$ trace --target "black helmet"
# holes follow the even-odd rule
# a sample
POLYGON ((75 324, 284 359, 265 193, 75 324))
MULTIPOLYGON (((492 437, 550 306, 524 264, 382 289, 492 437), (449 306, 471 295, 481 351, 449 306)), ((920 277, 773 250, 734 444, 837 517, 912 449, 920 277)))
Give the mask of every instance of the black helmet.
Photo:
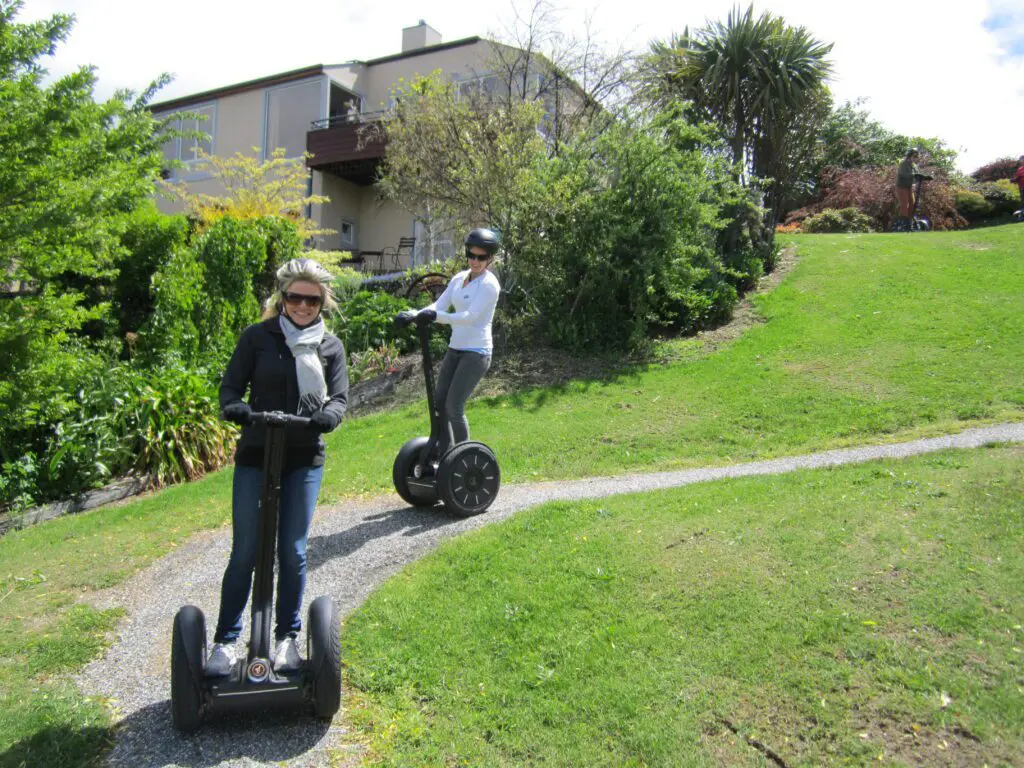
POLYGON ((909 157, 920 153, 918 147, 909 147, 906 152, 906 156, 909 157))
POLYGON ((481 248, 487 251, 488 255, 493 257, 499 248, 499 240, 497 235, 493 230, 485 228, 477 228, 470 231, 465 239, 465 246, 467 254, 471 247, 481 248))

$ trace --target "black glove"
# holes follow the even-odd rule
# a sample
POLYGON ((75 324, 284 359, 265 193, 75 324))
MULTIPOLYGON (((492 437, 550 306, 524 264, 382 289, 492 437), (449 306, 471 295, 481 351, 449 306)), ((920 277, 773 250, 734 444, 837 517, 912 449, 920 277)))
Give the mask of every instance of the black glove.
POLYGON ((312 414, 310 418, 312 423, 311 426, 319 432, 324 433, 332 431, 337 425, 335 418, 331 415, 321 410, 312 414))
POLYGON ((415 317, 415 321, 418 326, 425 326, 434 322, 437 317, 437 312, 432 309, 423 309, 418 312, 415 317))
POLYGON ((224 407, 221 414, 223 419, 243 426, 250 424, 251 420, 252 409, 247 403, 239 401, 240 402, 230 403, 224 407))
POLYGON ((397 326, 402 327, 408 326, 416 318, 417 314, 415 311, 409 310, 404 310, 406 311, 399 312, 394 321, 397 326))

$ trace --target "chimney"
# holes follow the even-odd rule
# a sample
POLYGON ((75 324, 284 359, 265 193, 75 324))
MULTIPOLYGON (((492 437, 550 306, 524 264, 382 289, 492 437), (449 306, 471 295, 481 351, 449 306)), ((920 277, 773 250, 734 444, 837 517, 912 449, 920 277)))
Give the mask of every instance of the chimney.
POLYGON ((429 46, 439 44, 443 41, 439 32, 430 27, 423 19, 415 26, 404 28, 402 32, 402 53, 413 51, 429 46))

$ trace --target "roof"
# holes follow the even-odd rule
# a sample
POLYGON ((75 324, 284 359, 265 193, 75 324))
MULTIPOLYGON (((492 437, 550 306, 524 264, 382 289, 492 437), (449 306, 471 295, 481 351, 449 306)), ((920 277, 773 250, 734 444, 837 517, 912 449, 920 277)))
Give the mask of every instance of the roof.
POLYGON ((474 44, 483 40, 478 35, 449 42, 428 46, 405 52, 369 60, 364 62, 356 60, 336 65, 328 65, 318 64, 221 87, 177 98, 151 104, 149 108, 154 112, 166 111, 190 106, 222 97, 302 79, 324 73, 325 69, 350 64, 373 66, 408 58, 412 58, 458 47, 474 44))

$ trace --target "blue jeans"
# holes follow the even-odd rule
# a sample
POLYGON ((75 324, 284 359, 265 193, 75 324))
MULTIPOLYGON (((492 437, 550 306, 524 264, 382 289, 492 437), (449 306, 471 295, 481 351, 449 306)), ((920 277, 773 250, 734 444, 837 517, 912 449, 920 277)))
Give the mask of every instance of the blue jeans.
MULTIPOLYGON (((300 612, 307 573, 307 537, 322 479, 323 466, 299 468, 283 474, 277 538, 278 568, 275 635, 278 640, 289 635, 295 637, 301 628, 300 612)), ((233 530, 232 550, 222 583, 220 612, 214 642, 234 643, 242 629, 242 616, 250 594, 257 553, 260 512, 259 502, 263 475, 262 468, 236 465, 234 469, 232 506, 233 530)))

